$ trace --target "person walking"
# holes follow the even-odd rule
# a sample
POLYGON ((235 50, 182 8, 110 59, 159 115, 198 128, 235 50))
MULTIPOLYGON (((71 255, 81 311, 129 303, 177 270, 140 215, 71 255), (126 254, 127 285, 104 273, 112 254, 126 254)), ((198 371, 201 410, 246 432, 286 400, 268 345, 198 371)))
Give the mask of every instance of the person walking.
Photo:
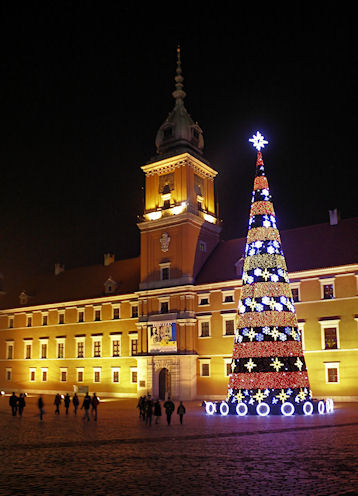
POLYGON ((159 420, 161 416, 161 405, 159 399, 154 403, 154 416, 156 417, 155 424, 158 424, 159 420))
POLYGON ((94 420, 97 421, 97 409, 99 402, 99 400, 95 393, 93 393, 93 396, 91 400, 92 410, 92 414, 94 414, 94 420))
POLYGON ((38 406, 40 415, 40 419, 41 421, 43 420, 44 410, 44 402, 41 395, 40 395, 38 399, 38 406))
POLYGON ((64 401, 65 411, 66 415, 68 415, 68 411, 70 404, 71 399, 70 398, 69 394, 67 393, 65 396, 64 401))
POLYGON ((145 418, 145 397, 143 396, 141 396, 138 401, 137 407, 139 410, 139 418, 141 418, 144 422, 145 418))
POLYGON ((81 408, 82 409, 86 410, 85 411, 83 419, 83 421, 86 417, 88 422, 90 420, 89 415, 89 410, 91 403, 91 398, 87 392, 84 398, 81 408))
POLYGON ((18 399, 18 406, 19 416, 22 417, 23 412, 24 408, 26 405, 25 401, 25 397, 23 393, 21 393, 18 399))
POLYGON ((9 405, 11 408, 12 412, 12 416, 16 416, 17 414, 18 401, 18 397, 15 394, 15 392, 13 392, 9 399, 9 405))
POLYGON ((54 404, 56 407, 55 411, 54 413, 58 415, 60 414, 59 405, 60 407, 61 402, 61 398, 60 394, 57 393, 55 397, 54 404))
POLYGON ((145 404, 145 421, 146 425, 150 425, 151 426, 153 410, 153 402, 151 396, 152 395, 148 395, 145 404))
POLYGON ((175 409, 175 405, 171 399, 169 395, 167 400, 163 405, 166 412, 167 423, 169 427, 170 426, 172 413, 173 413, 175 409))
POLYGON ((180 423, 181 424, 183 424, 183 416, 186 412, 186 410, 184 406, 182 401, 180 401, 180 403, 177 409, 177 414, 179 415, 180 423))
POLYGON ((77 395, 77 393, 75 393, 72 400, 73 405, 74 409, 74 414, 77 415, 77 411, 79 404, 79 399, 77 395))

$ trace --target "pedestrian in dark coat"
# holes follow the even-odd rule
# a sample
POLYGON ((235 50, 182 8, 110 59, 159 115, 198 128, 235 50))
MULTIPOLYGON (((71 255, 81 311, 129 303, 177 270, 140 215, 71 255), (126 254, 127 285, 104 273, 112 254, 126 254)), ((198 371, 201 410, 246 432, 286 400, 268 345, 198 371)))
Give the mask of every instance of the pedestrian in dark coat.
POLYGON ((43 420, 44 410, 44 402, 41 395, 40 396, 38 400, 38 406, 40 414, 40 420, 43 420))
POLYGON ((177 409, 177 414, 179 415, 180 423, 181 425, 183 422, 183 416, 186 412, 185 408, 181 400, 180 403, 177 409))
POLYGON ((89 409, 91 405, 91 398, 87 392, 83 400, 83 402, 81 408, 85 410, 85 413, 83 419, 87 418, 87 422, 88 421, 90 420, 89 415, 89 409))
POLYGON ((145 421, 146 425, 151 425, 153 410, 153 403, 152 399, 150 395, 148 395, 146 400, 145 403, 145 421))
POLYGON ((9 404, 11 408, 12 411, 12 415, 15 416, 17 415, 17 413, 18 399, 14 392, 13 392, 9 399, 9 404))
POLYGON ((68 415, 68 411, 70 404, 70 400, 71 402, 70 397, 68 393, 65 396, 64 401, 65 411, 66 415, 68 415))
POLYGON ((97 421, 97 409, 99 402, 99 400, 95 393, 93 393, 93 396, 91 400, 92 408, 92 414, 94 414, 94 420, 97 421))
POLYGON ((55 407, 56 405, 55 414, 59 415, 60 413, 59 407, 61 403, 61 398, 60 394, 56 394, 54 402, 55 407))
POLYGON ((154 414, 156 418, 155 422, 157 425, 161 416, 161 405, 159 400, 157 400, 154 404, 154 414))
POLYGON ((18 406, 19 416, 22 417, 23 410, 26 405, 25 400, 25 396, 21 393, 18 399, 18 406))
POLYGON ((164 404, 164 408, 166 412, 167 422, 168 426, 170 426, 172 413, 174 412, 175 408, 175 406, 169 395, 167 400, 164 404))
POLYGON ((77 415, 77 411, 79 404, 79 399, 77 395, 77 393, 75 393, 72 400, 73 405, 74 409, 74 414, 77 415))
POLYGON ((145 419, 145 397, 143 396, 141 396, 138 401, 137 407, 139 410, 139 418, 142 418, 143 422, 145 419))

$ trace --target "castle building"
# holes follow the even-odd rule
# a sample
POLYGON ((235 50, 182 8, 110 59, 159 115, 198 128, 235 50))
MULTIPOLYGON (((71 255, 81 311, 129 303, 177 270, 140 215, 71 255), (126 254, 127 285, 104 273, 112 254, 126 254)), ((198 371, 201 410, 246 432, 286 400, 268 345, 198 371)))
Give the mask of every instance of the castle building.
MULTIPOLYGON (((116 261, 112 254, 105 254, 103 265, 68 270, 57 264, 53 274, 23 281, 23 286, 6 292, 6 280, 0 294, 0 388, 6 392, 50 393, 96 391, 100 396, 137 397, 148 393, 162 399, 169 395, 176 399, 222 399, 226 397, 231 364, 236 314, 242 284, 241 277, 245 238, 222 241, 220 237, 221 226, 217 216, 214 195, 215 170, 203 155, 204 142, 202 130, 185 109, 180 55, 178 50, 173 109, 158 131, 156 138, 156 157, 141 168, 145 176, 145 205, 142 218, 138 224, 141 240, 140 257, 116 261)), ((311 387, 315 397, 332 397, 338 400, 358 400, 358 326, 358 218, 339 220, 334 210, 328 223, 280 232, 285 253, 311 387)))

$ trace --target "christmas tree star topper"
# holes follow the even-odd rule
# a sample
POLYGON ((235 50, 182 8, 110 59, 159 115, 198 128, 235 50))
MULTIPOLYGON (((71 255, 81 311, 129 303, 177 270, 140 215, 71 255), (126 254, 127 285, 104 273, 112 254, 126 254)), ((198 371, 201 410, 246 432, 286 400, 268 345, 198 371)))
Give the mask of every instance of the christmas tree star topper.
POLYGON ((268 144, 268 141, 264 139, 264 137, 258 130, 256 134, 257 135, 253 135, 252 139, 249 139, 250 142, 252 142, 254 147, 259 151, 267 144, 268 144))

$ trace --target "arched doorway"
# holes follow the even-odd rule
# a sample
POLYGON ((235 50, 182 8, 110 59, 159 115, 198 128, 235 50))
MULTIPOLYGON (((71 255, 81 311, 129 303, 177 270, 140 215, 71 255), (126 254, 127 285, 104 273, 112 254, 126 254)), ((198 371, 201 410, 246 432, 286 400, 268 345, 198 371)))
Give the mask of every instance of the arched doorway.
POLYGON ((171 383, 169 370, 166 368, 162 368, 159 373, 159 399, 164 400, 165 400, 167 396, 170 396, 171 383))

